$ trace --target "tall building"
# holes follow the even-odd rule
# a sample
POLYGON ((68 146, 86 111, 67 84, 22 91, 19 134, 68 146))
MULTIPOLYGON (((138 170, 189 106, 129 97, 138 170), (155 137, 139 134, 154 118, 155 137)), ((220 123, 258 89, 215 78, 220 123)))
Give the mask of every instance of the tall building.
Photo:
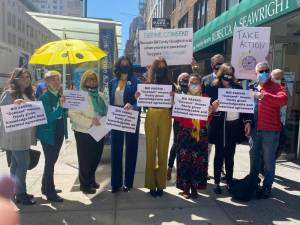
POLYGON ((146 27, 146 29, 152 29, 152 19, 155 18, 164 18, 166 17, 164 8, 165 2, 171 1, 169 0, 146 0, 145 3, 144 16, 146 27))
POLYGON ((85 15, 86 9, 86 0, 30 0, 30 1, 38 10, 38 11, 49 14, 80 17, 85 15))

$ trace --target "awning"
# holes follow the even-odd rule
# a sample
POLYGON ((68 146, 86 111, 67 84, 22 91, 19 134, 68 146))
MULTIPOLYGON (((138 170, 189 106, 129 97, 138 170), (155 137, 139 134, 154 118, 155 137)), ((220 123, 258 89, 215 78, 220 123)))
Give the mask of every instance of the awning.
POLYGON ((196 52, 230 37, 232 37, 234 28, 236 26, 244 26, 255 27, 275 19, 296 10, 300 10, 300 0, 243 0, 241 3, 236 5, 229 10, 223 13, 218 17, 210 22, 198 31, 194 33, 193 51, 196 52))

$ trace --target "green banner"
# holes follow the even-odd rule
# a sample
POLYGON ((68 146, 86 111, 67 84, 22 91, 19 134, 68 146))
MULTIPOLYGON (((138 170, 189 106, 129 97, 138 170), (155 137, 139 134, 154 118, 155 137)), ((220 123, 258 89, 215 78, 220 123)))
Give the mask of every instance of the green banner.
POLYGON ((239 26, 255 27, 270 21, 287 14, 293 11, 300 9, 300 0, 243 0, 241 3, 233 7, 229 10, 225 12, 215 19, 206 25, 201 29, 194 33, 193 46, 193 51, 196 52, 205 48, 228 38, 232 37, 234 28, 235 26, 239 26))

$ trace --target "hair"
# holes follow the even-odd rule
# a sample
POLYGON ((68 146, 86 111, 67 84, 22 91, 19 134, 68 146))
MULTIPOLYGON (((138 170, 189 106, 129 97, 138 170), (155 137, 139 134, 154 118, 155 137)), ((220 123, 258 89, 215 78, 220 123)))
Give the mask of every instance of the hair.
POLYGON ((261 62, 257 63, 257 64, 255 68, 255 70, 257 73, 260 67, 265 67, 270 68, 270 65, 266 62, 261 62))
POLYGON ((202 79, 201 78, 199 75, 200 74, 194 73, 189 76, 189 80, 193 78, 195 78, 199 81, 200 85, 202 83, 202 79))
POLYGON ((233 79, 232 83, 238 85, 239 85, 239 81, 236 78, 234 74, 235 74, 235 70, 233 66, 232 65, 228 63, 223 63, 225 64, 222 64, 216 75, 216 79, 212 82, 213 86, 221 86, 222 82, 222 78, 224 74, 229 73, 227 74, 232 74, 233 78, 233 79))
POLYGON ((20 87, 17 81, 17 79, 21 77, 21 75, 25 73, 29 74, 31 83, 32 81, 32 77, 31 74, 28 69, 22 68, 15 68, 11 74, 8 85, 9 86, 5 89, 9 90, 10 93, 13 99, 22 99, 24 94, 31 100, 35 100, 34 91, 32 85, 32 84, 28 87, 22 92, 20 87))
POLYGON ((45 75, 44 78, 46 80, 54 76, 56 76, 61 77, 61 73, 59 71, 53 70, 48 71, 45 75))
POLYGON ((98 81, 97 73, 96 75, 95 71, 91 70, 87 70, 87 72, 86 70, 81 78, 80 83, 80 89, 82 90, 86 90, 86 85, 85 87, 87 79, 93 76, 95 76, 97 79, 98 81))
POLYGON ((213 64, 214 64, 216 60, 220 59, 224 60, 224 56, 220 54, 218 54, 214 55, 213 58, 212 56, 210 60, 212 65, 213 64))
POLYGON ((130 69, 130 70, 128 74, 128 79, 130 79, 132 77, 133 73, 133 65, 131 61, 128 56, 122 56, 122 58, 121 56, 115 64, 114 67, 114 74, 118 80, 119 78, 120 80, 121 74, 120 70, 122 61, 124 60, 128 61, 130 69))
MULTIPOLYGON (((166 61, 163 57, 159 57, 155 59, 152 65, 148 75, 148 82, 154 84, 158 84, 158 82, 155 77, 155 74, 158 70, 160 62, 161 63, 165 64, 165 65, 168 71, 168 66, 166 61)), ((169 76, 169 74, 167 74, 164 79, 159 83, 162 84, 172 84, 172 82, 169 76)))

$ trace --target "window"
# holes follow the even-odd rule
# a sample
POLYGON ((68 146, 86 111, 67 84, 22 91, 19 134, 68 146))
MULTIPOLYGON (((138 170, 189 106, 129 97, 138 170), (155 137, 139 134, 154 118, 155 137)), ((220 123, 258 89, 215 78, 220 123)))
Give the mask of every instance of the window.
POLYGON ((8 26, 11 26, 12 22, 12 15, 9 11, 7 14, 7 22, 8 26))
POLYGON ((237 4, 241 2, 243 0, 217 0, 216 12, 217 16, 218 16, 232 7, 237 4))
POLYGON ((180 20, 178 24, 178 28, 187 28, 188 26, 188 13, 184 15, 180 20))
POLYGON ((194 25, 193 23, 194 32, 198 30, 206 24, 207 20, 207 0, 198 0, 194 7, 194 25))
POLYGON ((18 26, 18 31, 21 32, 22 30, 22 22, 20 18, 18 18, 18 24, 17 28, 18 26))
POLYGON ((173 12, 176 8, 176 0, 172 0, 172 10, 173 12))

